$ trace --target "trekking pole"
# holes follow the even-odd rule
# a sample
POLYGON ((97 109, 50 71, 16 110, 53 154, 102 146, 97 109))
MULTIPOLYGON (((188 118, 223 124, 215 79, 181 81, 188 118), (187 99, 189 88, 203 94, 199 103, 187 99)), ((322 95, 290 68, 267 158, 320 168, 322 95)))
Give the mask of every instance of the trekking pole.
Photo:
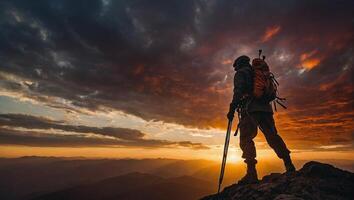
POLYGON ((226 162, 228 149, 230 139, 230 135, 232 126, 232 120, 230 120, 229 119, 228 124, 226 135, 224 147, 223 158, 220 173, 219 180, 218 191, 218 195, 219 195, 224 174, 226 162))

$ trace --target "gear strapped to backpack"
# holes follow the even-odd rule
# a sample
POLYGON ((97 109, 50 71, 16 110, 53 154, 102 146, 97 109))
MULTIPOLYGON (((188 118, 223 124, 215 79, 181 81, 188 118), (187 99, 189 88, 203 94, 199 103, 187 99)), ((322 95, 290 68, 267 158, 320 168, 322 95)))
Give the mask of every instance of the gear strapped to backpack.
POLYGON ((268 65, 265 61, 265 56, 262 56, 262 60, 260 57, 263 50, 259 50, 259 57, 252 60, 253 78, 253 88, 252 95, 257 99, 261 99, 267 102, 273 102, 274 108, 277 111, 276 104, 277 103, 286 109, 286 106, 281 102, 285 101, 285 98, 281 98, 277 96, 278 94, 277 87, 278 89, 279 84, 277 80, 275 79, 274 75, 270 70, 268 65))

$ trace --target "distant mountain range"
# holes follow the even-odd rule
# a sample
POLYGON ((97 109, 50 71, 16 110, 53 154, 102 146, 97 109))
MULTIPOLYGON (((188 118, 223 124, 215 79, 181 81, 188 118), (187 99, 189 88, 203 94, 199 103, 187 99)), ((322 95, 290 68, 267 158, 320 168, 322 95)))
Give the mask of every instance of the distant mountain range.
MULTIPOLYGON (((155 189, 164 185, 172 185, 161 190, 161 194, 175 192, 174 196, 191 194, 192 199, 197 195, 202 196, 212 192, 210 189, 213 181, 207 177, 199 178, 192 175, 206 168, 218 168, 218 163, 204 160, 194 160, 190 161, 167 159, 143 159, 139 160, 131 159, 94 159, 72 158, 38 157, 23 157, 11 159, 4 158, 0 159, 0 200, 6 200, 33 199, 46 194, 59 191, 83 186, 83 188, 91 184, 112 183, 112 187, 120 187, 112 195, 120 195, 122 191, 125 191, 124 195, 130 195, 127 188, 134 186, 139 186, 141 182, 150 184, 142 185, 144 189, 150 188, 155 189), (119 186, 129 180, 130 184, 126 187, 119 186), (156 182, 150 182, 150 180, 156 180, 156 182), (184 182, 181 180, 189 180, 184 182)), ((160 190, 148 190, 150 195, 150 192, 156 192, 160 190)))
POLYGON ((211 184, 208 182, 188 176, 184 176, 175 178, 162 178, 158 176, 140 173, 132 173, 107 179, 93 183, 75 187, 44 195, 34 199, 37 200, 75 200, 79 199, 92 200, 109 200, 126 199, 147 200, 145 199, 163 200, 167 199, 172 200, 178 200, 182 199, 189 200, 195 200, 215 190, 215 188, 211 188, 211 184))
MULTIPOLYGON (((20 158, 0 158, 0 200, 58 199, 175 199, 195 199, 212 193, 216 190, 220 166, 219 162, 203 160, 146 159, 96 159, 74 158, 39 157, 24 157, 20 158)), ((237 164, 228 164, 225 176, 224 186, 230 185, 238 180, 245 172, 245 166, 242 162, 237 164)), ((280 161, 268 161, 264 160, 259 162, 258 168, 260 177, 273 172, 281 172, 284 170, 280 161)), ((349 170, 353 171, 353 161, 347 160, 336 160, 337 166, 349 170)), ((300 166, 306 161, 296 161, 296 166, 300 166)))

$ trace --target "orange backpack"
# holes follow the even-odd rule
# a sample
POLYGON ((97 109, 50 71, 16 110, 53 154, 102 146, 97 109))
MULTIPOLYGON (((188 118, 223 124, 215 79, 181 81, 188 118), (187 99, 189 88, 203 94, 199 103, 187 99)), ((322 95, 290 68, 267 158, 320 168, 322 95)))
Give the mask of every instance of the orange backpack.
POLYGON ((267 102, 269 102, 273 101, 275 109, 276 110, 276 102, 284 108, 287 108, 281 102, 285 100, 284 98, 281 98, 277 96, 277 88, 279 84, 275 78, 274 79, 274 75, 270 70, 268 65, 265 61, 265 57, 264 55, 262 59, 260 57, 262 50, 259 50, 259 58, 256 58, 252 60, 253 77, 253 91, 252 93, 255 99, 262 99, 267 102))

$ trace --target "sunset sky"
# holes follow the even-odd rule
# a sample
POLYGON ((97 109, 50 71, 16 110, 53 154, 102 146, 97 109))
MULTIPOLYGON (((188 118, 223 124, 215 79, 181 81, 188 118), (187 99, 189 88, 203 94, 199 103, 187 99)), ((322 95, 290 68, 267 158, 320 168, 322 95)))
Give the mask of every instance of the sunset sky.
MULTIPOLYGON (((89 0, 39 0, 33 1, 1 0, 0 8, 0 157, 14 157, 30 155, 49 156, 70 156, 132 158, 160 157, 186 159, 221 159, 227 121, 226 115, 232 96, 234 70, 231 65, 236 57, 245 54, 253 58, 257 56, 259 49, 263 49, 267 61, 280 84, 280 95, 287 98, 287 110, 279 108, 275 115, 278 130, 296 159, 354 159, 353 65, 354 61, 353 15, 354 1, 309 0, 270 1, 192 0, 89 0)), ((275 153, 269 148, 261 132, 256 139, 258 157, 275 157, 275 153)), ((230 153, 231 160, 240 160, 239 138, 232 138, 230 153)))

